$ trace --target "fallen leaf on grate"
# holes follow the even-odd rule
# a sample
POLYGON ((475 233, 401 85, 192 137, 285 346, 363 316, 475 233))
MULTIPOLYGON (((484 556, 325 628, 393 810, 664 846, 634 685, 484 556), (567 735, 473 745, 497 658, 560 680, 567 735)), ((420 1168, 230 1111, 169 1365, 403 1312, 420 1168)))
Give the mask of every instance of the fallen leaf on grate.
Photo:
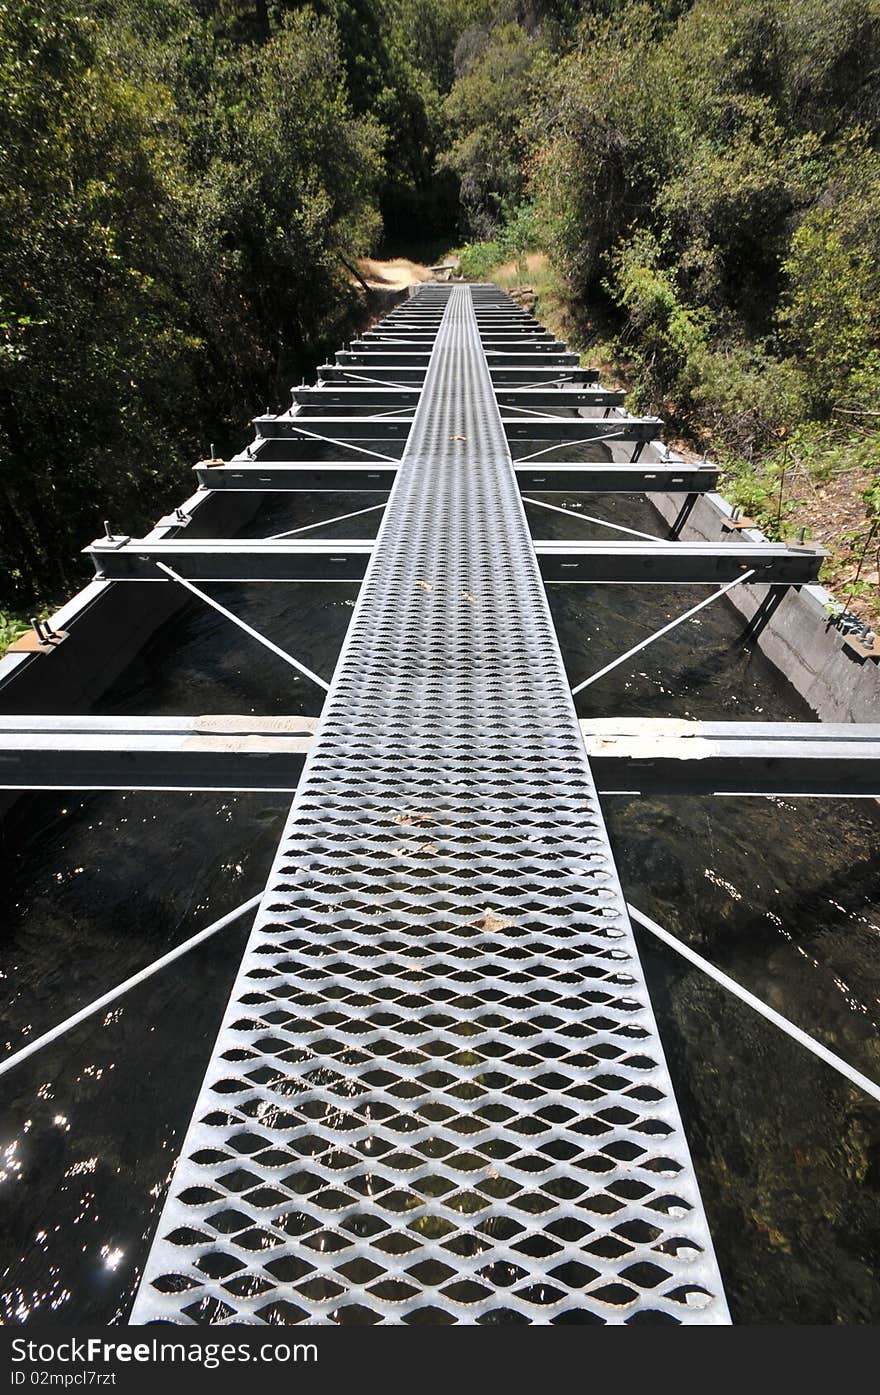
POLYGON ((407 851, 416 854, 434 854, 438 852, 438 848, 436 844, 429 842, 423 842, 408 847, 407 851))
POLYGON ((514 924, 513 920, 498 915, 490 908, 486 908, 482 918, 470 923, 475 927, 488 932, 500 931, 514 924))
POLYGON ((464 442, 467 440, 466 436, 460 435, 452 435, 449 439, 453 441, 457 441, 464 442))
POLYGON ((394 816, 393 821, 395 824, 406 827, 410 827, 427 824, 434 822, 428 813, 417 812, 415 813, 402 813, 394 816))
POLYGON ((415 583, 416 585, 429 592, 433 590, 433 585, 424 581, 418 578, 415 583))
POLYGON ((460 594, 471 603, 475 603, 475 598, 472 594, 465 590, 460 594))

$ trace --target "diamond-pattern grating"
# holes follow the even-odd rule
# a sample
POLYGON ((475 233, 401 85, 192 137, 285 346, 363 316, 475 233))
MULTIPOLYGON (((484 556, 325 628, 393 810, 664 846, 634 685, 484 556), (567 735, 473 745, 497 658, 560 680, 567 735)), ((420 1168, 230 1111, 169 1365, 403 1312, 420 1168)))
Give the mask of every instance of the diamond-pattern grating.
POLYGON ((481 345, 479 325, 511 302, 493 288, 425 287, 411 306, 445 309, 401 469, 165 1205, 131 1320, 292 1323, 727 1322, 727 1310, 704 1214, 560 656, 481 345))

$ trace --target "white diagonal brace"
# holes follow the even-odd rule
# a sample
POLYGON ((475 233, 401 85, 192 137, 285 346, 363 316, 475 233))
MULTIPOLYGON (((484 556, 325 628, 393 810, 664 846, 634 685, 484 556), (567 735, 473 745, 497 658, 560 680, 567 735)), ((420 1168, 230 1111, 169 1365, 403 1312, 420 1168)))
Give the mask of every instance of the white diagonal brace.
POLYGON ((880 1086, 850 1065, 788 1019, 770 1007, 631 904, 627 902, 627 908, 632 919, 710 977, 717 983, 774 1025, 816 1057, 832 1068, 874 1099, 880 1102, 880 1086))
POLYGON ((650 541, 664 541, 655 535, 648 534, 631 528, 581 512, 550 504, 532 497, 523 495, 523 501, 546 509, 581 519, 612 530, 650 541))
MULTIPOLYGON (((333 365, 335 371, 345 373, 347 379, 379 386, 385 388, 389 387, 404 390, 412 390, 414 384, 403 384, 356 373, 344 365, 333 365)), ((328 380, 320 380, 324 383, 328 380)))
POLYGON ((326 526, 387 507, 387 500, 381 503, 358 510, 318 521, 274 535, 269 535, 268 540, 279 540, 296 535, 315 528, 326 526))
POLYGON ((754 570, 748 570, 656 631, 589 677, 571 689, 574 696, 663 636, 668 633, 738 585, 755 575, 754 570))
POLYGON ((58 1024, 0 1063, 0 1077, 132 989, 138 986, 160 970, 178 959, 216 933, 244 915, 258 905, 264 895, 262 891, 205 928, 58 1024))
POLYGON ((350 440, 342 440, 318 433, 309 431, 291 420, 292 428, 301 435, 326 444, 335 445, 343 449, 349 449, 379 459, 399 464, 399 458, 359 446, 350 440))
POLYGON ((594 445, 613 439, 618 439, 625 435, 625 427, 617 431, 577 441, 556 441, 544 448, 525 455, 516 457, 514 461, 515 468, 527 461, 537 458, 562 447, 571 448, 594 445))
POLYGON ((253 638, 326 691, 329 691, 329 684, 315 673, 243 620, 166 564, 157 561, 156 566, 182 586, 239 627, 253 638))
MULTIPOLYGON (((365 415, 363 419, 373 421, 380 420, 396 419, 402 417, 406 413, 413 413, 415 409, 415 404, 411 403, 397 409, 390 410, 386 409, 376 413, 369 413, 365 415)), ((352 420, 359 420, 353 416, 352 420)))

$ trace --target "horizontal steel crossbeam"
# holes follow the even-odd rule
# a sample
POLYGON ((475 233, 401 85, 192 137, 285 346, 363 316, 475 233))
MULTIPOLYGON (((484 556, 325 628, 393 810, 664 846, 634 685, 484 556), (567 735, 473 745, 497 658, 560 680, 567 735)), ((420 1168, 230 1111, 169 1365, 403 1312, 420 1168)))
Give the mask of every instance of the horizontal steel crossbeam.
MULTIPOLYGON (((558 462, 518 465, 514 462, 515 475, 521 488, 540 493, 617 493, 652 492, 692 494, 715 490, 718 480, 718 468, 712 465, 666 464, 587 464, 558 462)), ((207 489, 231 489, 257 491, 354 492, 390 489, 397 474, 397 464, 347 462, 331 463, 298 461, 253 463, 252 458, 218 466, 201 463, 195 469, 199 485, 207 489)))
MULTIPOLYGON (((753 583, 799 585, 816 581, 824 553, 821 549, 780 544, 645 542, 535 541, 534 547, 545 582, 690 584, 729 580, 749 570, 755 571, 753 583)), ((321 580, 355 582, 363 577, 375 543, 369 539, 317 539, 244 540, 175 538, 158 540, 95 541, 88 549, 100 577, 112 580, 161 580, 156 562, 164 562, 189 579, 253 582, 321 580)))
MULTIPOLYGON (((610 417, 564 417, 545 415, 539 417, 501 416, 501 423, 510 441, 557 441, 561 443, 600 440, 610 436, 621 441, 649 441, 657 438, 662 426, 660 419, 652 417, 640 418, 621 414, 610 417)), ((321 435, 329 440, 366 439, 406 440, 412 423, 406 417, 364 413, 359 416, 313 416, 261 417, 254 420, 258 443, 265 440, 295 439, 304 435, 321 435)))
POLYGON ((797 585, 815 582, 824 556, 823 549, 775 544, 668 542, 595 542, 543 541, 535 539, 535 548, 544 580, 548 582, 586 583, 669 584, 713 583, 732 579, 752 570, 755 576, 746 584, 774 584, 797 585))
POLYGON ((697 494, 714 490, 718 482, 718 467, 710 464, 664 463, 606 463, 588 464, 563 462, 519 463, 514 461, 515 474, 521 488, 530 492, 570 494, 575 493, 672 493, 697 494))
POLYGON ((406 439, 412 422, 401 416, 389 416, 365 412, 358 417, 344 416, 311 416, 299 415, 257 417, 253 422, 257 434, 256 451, 262 441, 300 439, 307 433, 312 437, 321 435, 330 440, 383 438, 393 440, 406 439))
POLYGON ((664 719, 583 719, 580 724, 588 756, 600 790, 604 793, 766 795, 857 797, 880 797, 880 724, 693 722, 664 719))
MULTIPOLYGON (((391 368, 395 366, 427 369, 430 356, 428 352, 410 351, 389 348, 383 350, 339 351, 336 356, 337 365, 368 369, 370 366, 391 368)), ((492 350, 487 353, 488 366, 492 370, 505 368, 516 369, 525 367, 547 369, 573 368, 578 366, 579 358, 577 354, 566 352, 545 353, 524 351, 518 352, 506 352, 499 350, 492 350)))
POLYGON ((558 441, 560 445, 607 439, 629 442, 637 441, 644 442, 656 439, 662 428, 661 419, 652 417, 635 417, 624 414, 615 414, 610 416, 572 417, 552 417, 543 415, 539 418, 502 417, 502 424, 510 442, 527 442, 558 441))
POLYGON ((209 490, 243 490, 251 492, 327 492, 334 493, 379 492, 391 490, 397 474, 398 462, 341 461, 337 462, 308 461, 262 462, 255 464, 250 456, 224 465, 213 466, 203 462, 194 467, 199 486, 209 490))
MULTIPOLYGON (((489 330, 480 337, 484 349, 507 346, 534 349, 541 352, 564 351, 567 346, 546 331, 509 329, 489 330)), ((386 330, 368 331, 358 339, 351 342, 350 349, 354 350, 367 349, 386 344, 415 348, 431 347, 433 336, 430 330, 403 331, 394 326, 386 330)))
POLYGON ((85 790, 104 789, 231 790, 294 791, 310 745, 317 720, 310 718, 225 716, 118 718, 98 716, 0 717, 0 789, 48 788, 85 790))
MULTIPOLYGON (((375 412, 381 411, 383 407, 396 408, 417 404, 420 390, 416 387, 402 388, 387 388, 375 386, 340 385, 300 387, 291 389, 293 401, 302 407, 313 408, 331 406, 337 409, 354 410, 368 408, 375 412)), ((513 407, 563 410, 584 407, 613 407, 623 405, 625 392, 601 388, 573 388, 562 386, 554 388, 496 388, 496 397, 500 407, 513 407)))
MULTIPOLYGON (((533 367, 523 366, 496 366, 489 369, 494 387, 523 387, 533 384, 554 384, 561 380, 576 385, 598 382, 598 370, 568 366, 561 368, 554 366, 533 367)), ((346 367, 335 364, 321 366, 318 370, 319 381, 330 383, 361 383, 365 378, 379 386, 392 386, 396 384, 419 385, 423 383, 427 369, 427 364, 416 367, 402 364, 391 368, 375 365, 371 368, 346 367)))
MULTIPOLYGON (((0 789, 147 789, 293 792, 312 742, 317 718, 260 718, 251 716, 149 717, 54 716, 50 717, 0 717, 0 789)), ((631 718, 627 719, 581 719, 580 729, 600 794, 710 794, 863 797, 880 798, 880 724, 692 722, 631 718)), ((511 734, 510 751, 513 756, 517 738, 511 734)))
POLYGON ((330 540, 316 538, 277 540, 248 540, 210 539, 188 542, 184 539, 138 540, 115 544, 101 538, 85 551, 92 556, 98 577, 111 580, 167 581, 156 563, 163 562, 190 580, 242 582, 302 581, 357 582, 363 578, 373 547, 372 539, 330 540))

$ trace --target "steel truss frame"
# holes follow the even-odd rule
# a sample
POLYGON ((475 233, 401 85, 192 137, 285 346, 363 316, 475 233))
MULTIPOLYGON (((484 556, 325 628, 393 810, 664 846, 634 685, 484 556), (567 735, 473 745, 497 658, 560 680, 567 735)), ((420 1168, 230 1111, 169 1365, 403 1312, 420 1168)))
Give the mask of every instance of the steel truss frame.
MULTIPOLYGON (((434 348, 453 323, 447 306, 455 300, 461 334, 463 298, 429 288, 322 368, 316 386, 293 389, 293 409, 278 416, 256 418, 256 444, 230 463, 203 462, 195 468, 201 489, 258 492, 398 492, 419 428, 421 402, 437 361, 434 348), (260 460, 263 445, 291 436, 340 447, 338 461, 260 460), (402 459, 356 445, 356 441, 406 441, 402 459), (351 460, 351 450, 371 459, 351 460)), ((0 718, 0 788, 117 788, 294 790, 316 754, 315 719, 193 718, 55 718, 0 718)), ((566 443, 624 440, 641 447, 657 438, 659 422, 623 413, 620 395, 595 386, 597 379, 532 319, 493 291, 474 288, 474 322, 480 347, 473 369, 494 404, 498 451, 523 440, 537 449, 508 467, 519 486, 547 494, 603 492, 678 492, 691 498, 717 484, 717 467, 676 461, 572 463, 534 460, 566 443)), ((878 796, 880 792, 880 728, 834 725, 582 721, 579 740, 602 794, 691 793, 878 796)), ((184 539, 177 519, 168 516, 163 538, 100 538, 88 548, 100 579, 181 583, 331 693, 330 710, 340 671, 329 685, 198 588, 192 581, 358 581, 376 569, 376 545, 370 540, 299 539, 291 535, 337 521, 331 517, 267 540, 184 539)), ((801 585, 817 579, 821 549, 736 540, 724 545, 641 540, 633 543, 534 542, 534 553, 545 583, 801 585)), ((272 1283, 248 1297, 223 1274, 199 1273, 202 1257, 217 1251, 217 1231, 175 1268, 169 1262, 167 1229, 157 1242, 134 1316, 223 1321, 236 1312, 256 1320, 296 1320, 288 1282, 276 1274, 274 1290, 290 1296, 271 1302, 272 1283), (183 1299, 198 1273, 199 1301, 183 1299), (160 1280, 187 1272, 187 1285, 160 1280)), ((642 1294, 633 1279, 627 1300, 591 1296, 590 1281, 563 1284, 566 1304, 579 1303, 613 1321, 616 1301, 628 1312, 663 1308, 683 1320, 725 1321, 723 1296, 696 1194, 689 1192, 691 1245, 703 1253, 696 1269, 707 1307, 673 1309, 672 1289, 642 1294)), ((488 1304, 443 1293, 439 1301, 461 1321, 480 1320, 488 1304)), ((397 1315, 360 1280, 360 1293, 385 1320, 406 1320, 419 1304, 398 1306, 397 1315)), ((541 1322, 543 1301, 512 1292, 503 1301, 541 1322)), ((295 1308, 300 1312, 326 1300, 297 1281, 295 1308)), ((300 1251, 279 1231, 274 1238, 279 1264, 300 1251)), ((521 1264, 525 1253, 502 1245, 498 1262, 521 1264)), ((484 1272, 456 1250, 457 1262, 475 1282, 484 1272)), ((510 726, 504 735, 511 756, 525 736, 510 726)), ((686 1145, 667 1143, 686 1173, 689 1165, 686 1145)), ((664 1116, 674 1135, 680 1129, 672 1100, 664 1116)), ((490 936, 503 940, 506 926, 491 925, 490 936)), ((662 1247, 666 1264, 675 1269, 675 1252, 662 1247)), ((383 1252, 387 1273, 404 1274, 383 1252)), ((278 868, 268 899, 279 896, 278 868)), ((388 723, 373 703, 377 729, 388 723)), ((555 743, 558 734, 545 727, 543 740, 555 743)), ((183 1197, 179 1178, 172 1212, 183 1197)), ((322 1282, 337 1271, 329 1260, 322 1282)), ((257 1271, 266 1282, 265 1255, 257 1271)))

